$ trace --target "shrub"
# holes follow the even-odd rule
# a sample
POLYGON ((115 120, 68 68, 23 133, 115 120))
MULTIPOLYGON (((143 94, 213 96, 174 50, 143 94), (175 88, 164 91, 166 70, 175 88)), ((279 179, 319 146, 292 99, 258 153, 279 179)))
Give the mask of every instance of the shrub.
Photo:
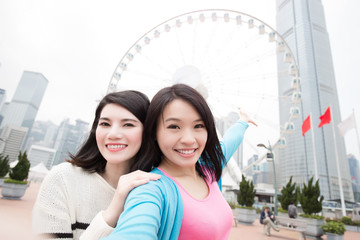
POLYGON ((327 222, 319 228, 322 228, 324 232, 336 234, 341 235, 343 235, 346 230, 345 227, 344 223, 336 221, 331 221, 327 222))
POLYGON ((1 178, 5 177, 8 172, 9 172, 10 168, 9 161, 9 157, 7 156, 4 157, 1 153, 0 155, 0 178, 1 178))
POLYGON ((257 207, 256 210, 256 214, 260 214, 261 210, 260 207, 257 207))
POLYGON ((9 178, 5 180, 4 183, 8 183, 21 184, 27 184, 27 181, 22 181, 16 180, 9 178))
POLYGON ((320 196, 320 193, 319 180, 316 181, 315 185, 313 185, 313 177, 309 180, 307 186, 304 182, 303 187, 299 195, 299 200, 303 210, 305 214, 311 215, 317 213, 319 213, 322 209, 322 202, 324 198, 323 196, 320 196))
POLYGON ((240 186, 238 197, 237 195, 237 200, 238 202, 241 206, 252 207, 255 201, 255 199, 256 191, 252 181, 249 180, 249 181, 246 180, 244 175, 242 175, 242 180, 240 183, 239 188, 240 186))
POLYGON ((343 216, 341 219, 341 222, 347 225, 352 225, 352 223, 353 223, 351 218, 347 216, 343 216))
POLYGON ((293 203, 296 205, 297 205, 297 198, 296 183, 292 183, 292 176, 291 176, 289 181, 281 190, 281 194, 278 198, 281 205, 282 209, 287 211, 290 204, 293 203))
POLYGON ((325 218, 326 223, 327 222, 332 221, 341 221, 339 219, 327 218, 325 218))
MULTIPOLYGON (((300 214, 301 217, 310 218, 314 219, 323 220, 324 218, 324 216, 322 216, 311 214, 300 214)), ((331 220, 329 221, 333 221, 335 220, 331 220)))
POLYGON ((353 221, 353 225, 356 226, 360 227, 360 221, 359 220, 357 221, 353 221))
POLYGON ((232 202, 228 202, 229 205, 231 209, 235 209, 236 205, 236 203, 232 202))
POLYGON ((27 156, 26 151, 22 154, 23 153, 19 152, 18 161, 17 165, 13 168, 10 171, 9 175, 11 179, 19 181, 25 181, 25 180, 28 176, 29 171, 30 167, 30 163, 28 160, 27 156))
POLYGON ((278 208, 278 212, 284 213, 288 213, 288 211, 282 208, 278 208))

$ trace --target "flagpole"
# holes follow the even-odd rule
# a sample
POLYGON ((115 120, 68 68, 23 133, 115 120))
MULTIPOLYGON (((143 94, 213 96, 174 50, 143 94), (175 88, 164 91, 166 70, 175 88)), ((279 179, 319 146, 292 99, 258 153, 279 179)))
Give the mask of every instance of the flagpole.
POLYGON ((315 181, 319 180, 318 179, 317 161, 316 156, 315 146, 314 135, 313 128, 312 119, 312 115, 310 111, 310 125, 311 129, 312 141, 313 151, 314 167, 315 177, 315 181))
POLYGON ((339 186, 341 203, 342 213, 343 216, 346 216, 345 206, 343 190, 342 186, 342 182, 340 172, 339 160, 338 153, 336 138, 335 133, 334 123, 334 119, 332 113, 332 107, 330 104, 330 111, 332 123, 332 127, 333 137, 335 148, 334 146, 335 152, 336 161, 338 177, 338 182, 339 186))
POLYGON ((359 150, 359 155, 360 153, 360 143, 358 131, 357 126, 356 120, 355 116, 354 109, 353 110, 354 124, 356 133, 357 139, 359 150))

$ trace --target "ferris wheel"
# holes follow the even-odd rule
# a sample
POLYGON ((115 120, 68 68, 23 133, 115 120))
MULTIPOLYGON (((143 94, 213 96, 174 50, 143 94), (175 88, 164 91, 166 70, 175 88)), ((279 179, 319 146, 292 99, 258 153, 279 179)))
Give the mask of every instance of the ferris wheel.
POLYGON ((284 147, 286 136, 294 130, 294 125, 290 120, 300 114, 297 106, 301 100, 298 70, 293 54, 282 37, 272 28, 261 20, 247 14, 231 10, 215 9, 209 9, 190 12, 174 17, 163 22, 151 29, 138 39, 134 43, 122 57, 114 72, 108 87, 108 92, 130 89, 138 90, 148 95, 150 99, 162 88, 177 83, 185 83, 197 89, 207 100, 216 118, 225 123, 233 121, 239 107, 246 112, 257 123, 259 127, 249 127, 244 138, 242 158, 246 161, 258 152, 256 145, 261 142, 270 142, 273 147, 284 147), (289 85, 293 95, 279 96, 278 89, 278 76, 288 78, 289 85), (281 102, 289 104, 289 121, 284 125, 279 125, 279 106, 281 102), (283 54, 280 60, 289 65, 288 70, 282 72, 278 71, 277 64, 279 53, 283 54))

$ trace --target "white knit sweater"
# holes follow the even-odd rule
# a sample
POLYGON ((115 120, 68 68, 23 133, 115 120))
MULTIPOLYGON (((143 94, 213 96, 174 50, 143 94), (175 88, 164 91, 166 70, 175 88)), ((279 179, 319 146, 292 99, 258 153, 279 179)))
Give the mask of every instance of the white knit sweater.
POLYGON ((116 190, 111 186, 97 173, 89 173, 78 167, 76 167, 69 163, 62 163, 52 168, 45 178, 39 191, 33 210, 33 227, 35 234, 48 234, 53 236, 45 237, 48 239, 97 239, 109 235, 114 229, 107 225, 102 216, 102 211, 106 209, 110 203, 116 190), (54 233, 57 237, 53 237, 54 233))

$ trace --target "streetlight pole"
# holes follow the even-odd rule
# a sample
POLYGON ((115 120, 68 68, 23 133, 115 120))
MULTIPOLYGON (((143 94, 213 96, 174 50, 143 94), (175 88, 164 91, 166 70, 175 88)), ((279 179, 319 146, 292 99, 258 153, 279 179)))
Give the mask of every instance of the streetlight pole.
POLYGON ((278 206, 277 194, 277 190, 276 173, 275 167, 274 156, 272 150, 272 148, 269 140, 269 147, 267 147, 263 144, 258 144, 257 146, 259 147, 263 147, 269 151, 270 151, 273 167, 274 181, 275 198, 275 209, 274 213, 275 211, 275 216, 279 215, 278 214, 278 210, 277 206, 278 206))

